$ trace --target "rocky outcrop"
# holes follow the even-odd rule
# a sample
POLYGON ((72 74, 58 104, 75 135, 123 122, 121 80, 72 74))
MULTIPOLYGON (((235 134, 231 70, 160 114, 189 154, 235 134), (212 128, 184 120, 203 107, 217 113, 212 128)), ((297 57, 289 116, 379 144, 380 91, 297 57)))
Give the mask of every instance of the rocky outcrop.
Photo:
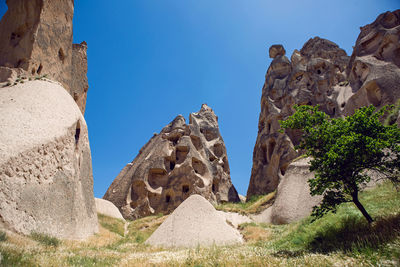
POLYGON ((73 44, 72 48, 72 77, 73 77, 71 85, 70 93, 73 97, 78 106, 80 107, 82 114, 84 114, 86 105, 87 93, 89 86, 88 87, 87 70, 87 45, 85 41, 80 44, 73 44))
POLYGON ((231 182, 229 165, 225 146, 218 127, 218 119, 211 108, 204 104, 199 112, 190 114, 189 119, 189 124, 186 124, 184 117, 178 116, 158 134, 154 135, 150 140, 139 152, 136 158, 123 169, 110 186, 103 198, 112 202, 119 208, 125 218, 134 219, 153 214, 171 212, 188 197, 193 194, 198 194, 213 202, 240 201, 237 193, 231 182))
POLYGON ((230 226, 225 219, 225 215, 221 215, 205 198, 199 195, 192 195, 181 204, 173 212, 156 230, 146 241, 146 244, 157 246, 170 247, 192 247, 218 245, 230 245, 243 243, 243 240, 238 230, 230 226))
POLYGON ((72 44, 73 38, 72 19, 73 21, 74 4, 72 0, 61 0, 57 1, 45 0, 17 0, 15 1, 7 0, 8 9, 0 22, 0 66, 11 68, 19 68, 24 70, 24 76, 36 77, 45 75, 49 78, 61 82, 63 86, 74 98, 77 102, 82 112, 84 112, 85 106, 86 93, 88 89, 86 75, 87 66, 86 59, 86 45, 81 46, 72 44))
POLYGON ((309 162, 310 158, 303 158, 293 162, 289 165, 285 174, 281 179, 281 181, 278 186, 275 201, 271 208, 270 221, 275 224, 285 224, 300 220, 310 215, 313 207, 319 204, 322 200, 322 196, 310 196, 310 189, 308 184, 308 180, 314 177, 314 173, 309 171, 309 162))
POLYGON ((97 217, 93 193, 93 182, 91 158, 86 122, 77 105, 63 87, 54 82, 40 81, 28 81, 23 84, 0 89, 0 224, 4 227, 25 234, 33 232, 45 233, 59 238, 76 239, 85 238, 98 231, 97 217))
POLYGON ((349 115, 353 113, 355 109, 371 104, 378 108, 388 104, 394 104, 400 97, 400 10, 383 13, 372 23, 360 28, 361 32, 357 39, 349 64, 348 73, 348 78, 354 94, 349 100, 345 108, 345 114, 349 115))
MULTIPOLYGON (((400 10, 383 13, 372 23, 361 28, 361 32, 356 42, 351 58, 347 57, 346 53, 335 44, 329 41, 316 37, 308 41, 300 51, 294 50, 290 60, 284 56, 286 50, 280 45, 273 45, 270 49, 270 56, 273 60, 267 72, 261 100, 261 111, 259 121, 259 130, 253 156, 253 165, 250 183, 247 194, 248 199, 254 195, 265 194, 275 190, 282 191, 280 183, 290 183, 285 180, 287 167, 298 154, 293 148, 299 141, 300 133, 295 131, 279 132, 279 120, 284 120, 294 112, 293 105, 297 104, 320 105, 321 110, 333 117, 352 115, 357 108, 371 104, 379 108, 388 104, 394 104, 400 97, 400 10)), ((280 208, 274 210, 275 215, 271 215, 273 209, 267 210, 266 215, 274 217, 273 221, 278 223, 292 221, 286 214, 287 210, 280 208)), ((307 188, 306 180, 299 182, 298 188, 307 188)), ((289 212, 295 216, 295 211, 288 207, 289 212)), ((306 171, 299 170, 307 177, 306 171)), ((396 121, 400 126, 400 119, 396 121)))
POLYGON ((262 90, 261 107, 258 129, 258 135, 253 154, 253 164, 250 182, 247 194, 247 200, 252 196, 264 194, 274 191, 280 182, 279 176, 284 174, 288 165, 297 155, 294 146, 299 142, 300 132, 290 130, 280 134, 279 120, 283 120, 294 113, 293 104, 299 104, 320 105, 321 109, 332 116, 337 116, 342 114, 345 103, 352 94, 351 90, 346 81, 346 69, 349 59, 344 50, 340 48, 335 44, 327 40, 316 37, 307 41, 300 51, 294 50, 290 61, 285 55, 285 49, 280 45, 273 45, 270 49, 270 56, 273 60, 267 72, 264 86, 262 90))
POLYGON ((99 213, 107 216, 125 221, 125 220, 117 207, 111 202, 103 199, 95 198, 95 201, 97 213, 99 213))

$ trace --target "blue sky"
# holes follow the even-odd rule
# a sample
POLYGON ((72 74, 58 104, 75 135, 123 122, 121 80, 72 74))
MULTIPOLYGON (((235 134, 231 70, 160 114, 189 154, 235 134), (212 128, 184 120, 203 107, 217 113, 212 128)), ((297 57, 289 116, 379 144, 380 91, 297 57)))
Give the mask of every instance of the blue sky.
MULTIPOLYGON (((231 178, 239 193, 245 195, 250 178, 253 148, 256 140, 261 92, 265 74, 269 65, 268 49, 271 44, 283 44, 289 57, 294 49, 300 49, 308 39, 317 36, 328 39, 336 43, 350 55, 361 26, 373 22, 380 13, 400 8, 400 3, 396 0, 299 1, 239 0, 122 0, 118 1, 100 0, 95 1, 75 0, 74 33, 74 42, 78 43, 85 40, 88 44, 89 78, 89 91, 85 117, 88 124, 92 154, 94 179, 94 192, 96 197, 102 197, 108 187, 123 167, 134 159, 140 149, 154 133, 159 131, 180 113, 188 118, 189 113, 198 111, 202 103, 206 103, 213 108, 219 118, 220 130, 226 144, 231 171, 231 178)), ((6 11, 5 0, 0 0, 0 16, 6 11)))

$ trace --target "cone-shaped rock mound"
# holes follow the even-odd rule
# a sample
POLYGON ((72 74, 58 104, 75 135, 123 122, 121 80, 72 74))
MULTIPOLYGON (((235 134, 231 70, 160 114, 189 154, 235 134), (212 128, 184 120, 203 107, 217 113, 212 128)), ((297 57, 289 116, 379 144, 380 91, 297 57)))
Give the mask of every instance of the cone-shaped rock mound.
POLYGON ((216 245, 227 245, 244 242, 239 232, 228 224, 226 221, 205 198, 199 195, 192 195, 183 202, 150 237, 146 243, 151 245, 169 247, 188 247, 216 245))

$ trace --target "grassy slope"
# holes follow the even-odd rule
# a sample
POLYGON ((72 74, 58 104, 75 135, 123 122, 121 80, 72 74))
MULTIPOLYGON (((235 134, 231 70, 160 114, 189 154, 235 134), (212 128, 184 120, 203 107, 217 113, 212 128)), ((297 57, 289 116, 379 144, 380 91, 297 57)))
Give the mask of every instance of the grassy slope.
MULTIPOLYGON (((369 266, 373 265, 396 266, 400 265, 400 194, 389 184, 384 184, 374 189, 362 193, 361 201, 377 221, 370 227, 351 203, 340 206, 337 215, 330 214, 319 220, 311 223, 309 218, 299 222, 287 225, 243 224, 240 228, 247 242, 242 245, 227 247, 218 247, 187 249, 172 249, 153 248, 142 244, 167 216, 153 216, 130 222, 127 235, 123 235, 121 221, 99 215, 101 232, 84 242, 71 241, 51 242, 52 246, 42 241, 51 239, 47 237, 27 236, 18 235, 8 232, 5 237, 0 231, 0 240, 1 266, 156 266, 300 266, 369 266)), ((248 204, 242 204, 219 206, 220 209, 231 210, 238 210, 245 213, 256 210, 260 202, 267 203, 267 197, 261 197, 248 204)))
POLYGON ((215 206, 216 209, 230 212, 234 212, 246 215, 258 213, 272 205, 273 201, 275 197, 275 192, 271 193, 263 196, 264 195, 258 196, 253 196, 249 201, 242 203, 243 202, 235 203, 223 203, 215 206))

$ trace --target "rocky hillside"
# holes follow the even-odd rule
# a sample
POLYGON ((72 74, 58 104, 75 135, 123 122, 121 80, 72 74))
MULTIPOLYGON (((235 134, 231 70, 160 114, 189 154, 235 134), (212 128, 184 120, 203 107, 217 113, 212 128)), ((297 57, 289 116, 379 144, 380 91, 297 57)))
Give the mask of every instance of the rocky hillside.
POLYGON ((170 213, 181 203, 192 194, 198 194, 210 201, 217 203, 230 201, 235 202, 239 201, 238 194, 231 182, 229 165, 225 145, 218 128, 218 119, 211 108, 203 104, 199 112, 190 114, 189 119, 189 124, 186 124, 184 117, 179 115, 158 134, 154 135, 150 140, 140 151, 136 158, 123 169, 110 186, 103 198, 112 202, 119 208, 125 218, 134 219, 158 213, 170 213))
POLYGON ((7 0, 8 10, 0 22, 0 183, 0 227, 28 235, 34 233, 46 234, 65 239, 84 239, 99 231, 93 191, 93 180, 91 154, 89 143, 87 125, 83 116, 88 86, 86 74, 87 68, 86 44, 72 44, 72 21, 74 9, 74 2, 70 0, 25 0, 15 1, 7 0))
POLYGON ((35 78, 45 76, 56 81, 60 82, 63 86, 71 95, 77 103, 83 114, 85 110, 86 99, 88 87, 88 83, 86 75, 87 71, 87 58, 86 51, 87 47, 85 42, 78 44, 72 44, 73 38, 73 24, 74 2, 70 0, 61 0, 56 2, 47 0, 21 1, 13 1, 7 0, 8 10, 0 22, 0 84, 14 83, 18 76, 35 78))
POLYGON ((279 132, 279 120, 283 120, 294 113, 293 105, 320 105, 321 109, 332 117, 348 115, 353 113, 359 107, 371 104, 378 107, 388 104, 394 104, 400 97, 400 10, 383 13, 372 23, 361 28, 361 32, 356 42, 352 56, 348 57, 343 49, 333 42, 317 37, 313 38, 306 42, 300 51, 295 50, 291 56, 290 61, 285 55, 285 50, 282 45, 274 45, 270 47, 269 54, 273 60, 267 72, 262 92, 257 141, 254 148, 252 173, 248 190, 247 197, 269 193, 276 189, 290 162, 298 156, 293 147, 299 142, 300 133, 295 131, 279 132))

